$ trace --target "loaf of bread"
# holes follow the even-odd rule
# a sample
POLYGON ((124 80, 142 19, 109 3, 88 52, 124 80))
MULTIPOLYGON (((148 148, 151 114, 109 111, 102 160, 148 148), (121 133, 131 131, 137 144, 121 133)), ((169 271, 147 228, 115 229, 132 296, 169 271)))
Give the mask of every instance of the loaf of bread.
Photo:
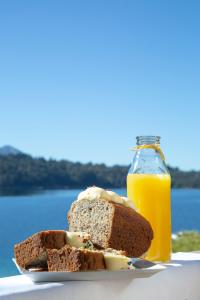
POLYGON ((108 192, 99 188, 94 187, 88 189, 83 193, 81 193, 77 200, 71 204, 71 208, 68 214, 69 228, 70 231, 80 231, 87 232, 91 237, 93 244, 97 247, 101 249, 111 248, 119 250, 124 250, 129 257, 140 257, 147 251, 150 246, 153 236, 153 232, 150 224, 143 216, 138 213, 126 199, 112 192, 108 192))

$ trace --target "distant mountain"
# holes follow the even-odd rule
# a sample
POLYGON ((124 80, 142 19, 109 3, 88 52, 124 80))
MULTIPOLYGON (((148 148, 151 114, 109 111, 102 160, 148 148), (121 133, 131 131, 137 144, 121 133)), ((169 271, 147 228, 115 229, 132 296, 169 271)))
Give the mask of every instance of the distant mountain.
POLYGON ((14 147, 9 145, 5 145, 5 146, 0 147, 0 156, 6 156, 13 155, 15 156, 24 154, 23 152, 15 148, 14 147))

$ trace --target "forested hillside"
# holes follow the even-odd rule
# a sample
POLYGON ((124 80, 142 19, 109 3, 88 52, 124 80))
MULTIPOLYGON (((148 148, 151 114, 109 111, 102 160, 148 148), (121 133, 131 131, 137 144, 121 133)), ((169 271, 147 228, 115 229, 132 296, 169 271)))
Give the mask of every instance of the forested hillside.
MULTIPOLYGON (((125 187, 126 177, 129 167, 117 165, 109 167, 104 164, 91 164, 93 163, 84 164, 77 162, 76 163, 65 160, 47 160, 43 158, 34 158, 28 155, 10 155, 6 156, 0 156, 0 193, 11 193, 39 189, 50 189, 73 188, 84 188, 88 186, 95 185, 107 188, 125 187)), ((173 187, 192 187, 196 188, 200 187, 200 172, 194 171, 184 172, 176 168, 169 167, 172 178, 172 183, 173 187)))

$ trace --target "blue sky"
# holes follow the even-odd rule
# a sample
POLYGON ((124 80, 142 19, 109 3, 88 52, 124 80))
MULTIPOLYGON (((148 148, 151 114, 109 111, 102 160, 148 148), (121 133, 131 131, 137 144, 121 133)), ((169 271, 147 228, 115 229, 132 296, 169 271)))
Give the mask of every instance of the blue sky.
POLYGON ((200 22, 199 15, 200 5, 198 1, 114 1, 110 0, 76 1, 45 0, 23 1, 5 0, 0 3, 0 145, 9 144, 34 155, 85 162, 104 162, 108 164, 127 164, 131 161, 132 153, 128 150, 135 142, 135 136, 142 134, 156 134, 162 136, 162 146, 169 164, 185 169, 200 169, 200 140, 199 136, 200 120, 200 22))

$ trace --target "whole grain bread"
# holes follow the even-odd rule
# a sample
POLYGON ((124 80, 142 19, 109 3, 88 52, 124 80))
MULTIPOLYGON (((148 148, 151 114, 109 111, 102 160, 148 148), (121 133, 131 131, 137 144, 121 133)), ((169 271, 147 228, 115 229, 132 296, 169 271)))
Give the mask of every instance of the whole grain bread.
POLYGON ((91 237, 91 239, 95 246, 102 249, 111 248, 125 251, 129 257, 138 257, 144 254, 150 246, 153 236, 153 232, 150 223, 141 215, 131 208, 114 202, 102 199, 81 199, 83 200, 78 200, 72 203, 71 208, 68 214, 69 228, 70 231, 83 231, 88 233, 91 237))
POLYGON ((77 271, 92 270, 105 269, 105 265, 103 253, 99 251, 85 249, 87 246, 91 248, 91 244, 87 244, 89 237, 88 235, 84 235, 84 232, 80 237, 78 234, 79 242, 83 240, 82 248, 79 249, 69 245, 68 242, 69 242, 67 232, 62 230, 51 230, 47 231, 43 231, 35 234, 28 238, 24 241, 20 243, 15 245, 14 250, 16 261, 21 268, 36 272, 43 271, 77 271))
POLYGON ((22 242, 14 246, 14 252, 17 264, 24 269, 34 267, 42 268, 46 269, 47 267, 47 254, 46 250, 49 249, 59 249, 66 245, 66 232, 63 230, 50 230, 46 231, 42 231, 35 234, 28 238, 22 242))
POLYGON ((72 272, 81 271, 98 270, 105 269, 105 265, 103 253, 99 251, 90 250, 82 249, 78 249, 67 245, 60 249, 61 250, 53 249, 48 249, 47 252, 47 256, 48 270, 51 271, 65 271, 72 272))

